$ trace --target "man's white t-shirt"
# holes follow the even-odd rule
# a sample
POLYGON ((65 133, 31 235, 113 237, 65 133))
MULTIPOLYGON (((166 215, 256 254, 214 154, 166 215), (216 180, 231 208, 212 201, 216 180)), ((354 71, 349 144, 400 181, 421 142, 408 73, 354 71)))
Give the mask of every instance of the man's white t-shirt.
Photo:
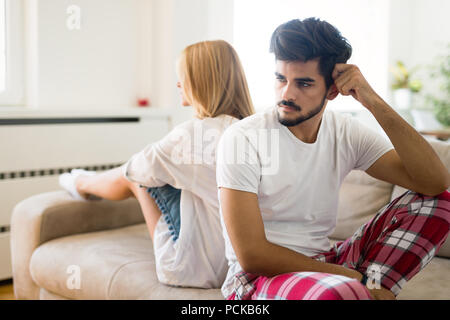
MULTIPOLYGON (((333 231, 336 225, 339 189, 344 178, 353 169, 366 171, 379 157, 394 148, 389 140, 370 129, 351 117, 327 110, 324 112, 316 141, 310 144, 303 142, 293 135, 286 126, 281 125, 278 120, 276 106, 242 120, 232 125, 224 132, 218 146, 217 155, 217 186, 257 194, 267 240, 273 243, 290 249, 308 256, 312 256, 332 249, 328 237, 333 231)), ((226 230, 221 212, 221 220, 229 268, 222 290, 224 297, 228 297, 236 285, 234 275, 242 270, 237 259, 226 230)))
POLYGON ((167 184, 181 190, 180 207, 180 233, 176 243, 172 239, 169 229, 162 216, 155 227, 153 243, 157 275, 160 282, 170 285, 209 288, 216 288, 222 286, 228 267, 224 252, 225 251, 219 214, 219 205, 217 196, 216 177, 216 150, 218 142, 222 134, 227 127, 238 120, 228 115, 221 115, 215 118, 193 119, 177 126, 171 132, 158 142, 150 144, 141 151, 135 154, 123 167, 124 176, 129 180, 146 187, 159 187, 167 184))

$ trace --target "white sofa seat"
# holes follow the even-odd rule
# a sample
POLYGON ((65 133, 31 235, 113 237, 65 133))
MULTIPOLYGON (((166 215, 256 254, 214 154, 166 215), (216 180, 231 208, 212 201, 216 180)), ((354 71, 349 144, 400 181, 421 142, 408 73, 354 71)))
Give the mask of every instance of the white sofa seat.
POLYGON ((209 289, 177 288, 161 284, 156 277, 155 264, 151 240, 145 224, 139 224, 109 231, 104 231, 81 234, 55 239, 45 243, 35 250, 31 259, 30 268, 31 275, 36 284, 55 296, 59 296, 70 299, 99 299, 103 300, 116 299, 187 299, 223 299, 219 289, 209 289), (70 281, 72 276, 80 276, 79 288, 78 283, 70 281), (79 269, 80 273, 70 271, 79 269), (74 270, 69 268, 75 266, 74 270))

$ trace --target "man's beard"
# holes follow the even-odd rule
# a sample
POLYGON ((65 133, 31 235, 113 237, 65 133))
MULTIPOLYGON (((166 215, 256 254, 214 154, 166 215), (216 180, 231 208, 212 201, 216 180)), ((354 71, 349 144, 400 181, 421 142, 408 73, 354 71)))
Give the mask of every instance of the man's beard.
MULTIPOLYGON (((299 118, 291 119, 282 119, 280 116, 280 112, 277 112, 278 120, 281 124, 287 127, 290 127, 295 126, 299 124, 312 118, 321 112, 325 104, 326 96, 327 95, 325 95, 320 105, 315 108, 310 112, 308 114, 297 117, 299 118)), ((294 103, 289 101, 281 100, 277 105, 277 106, 284 105, 291 107, 299 111, 301 111, 302 108, 294 103)))

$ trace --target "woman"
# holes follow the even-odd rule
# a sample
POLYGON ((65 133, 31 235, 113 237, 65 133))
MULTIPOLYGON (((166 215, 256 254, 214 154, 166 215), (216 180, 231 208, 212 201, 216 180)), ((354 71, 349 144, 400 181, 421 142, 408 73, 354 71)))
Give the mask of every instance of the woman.
POLYGON ((186 48, 177 63, 179 81, 176 86, 180 89, 183 106, 192 105, 197 117, 178 126, 158 142, 151 144, 135 155, 124 166, 98 174, 78 169, 60 176, 60 184, 76 198, 83 199, 102 198, 112 200, 121 200, 133 196, 139 201, 154 247, 157 276, 161 282, 170 285, 209 288, 219 288, 226 276, 227 265, 219 213, 215 168, 215 148, 222 133, 230 124, 254 113, 245 76, 237 54, 231 46, 223 40, 196 43, 186 48))

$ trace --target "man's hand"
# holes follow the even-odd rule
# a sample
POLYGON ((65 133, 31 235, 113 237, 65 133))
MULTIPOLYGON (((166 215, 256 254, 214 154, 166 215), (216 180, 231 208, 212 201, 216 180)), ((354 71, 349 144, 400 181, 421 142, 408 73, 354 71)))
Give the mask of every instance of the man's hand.
POLYGON ((384 288, 380 288, 382 289, 368 289, 368 290, 373 298, 373 299, 378 300, 396 300, 396 298, 394 294, 391 291, 384 288))
MULTIPOLYGON (((380 289, 371 289, 368 287, 366 287, 369 292, 371 296, 374 300, 396 300, 395 296, 391 291, 380 286, 380 289)), ((360 282, 363 276, 360 272, 359 272, 355 270, 351 269, 354 273, 356 275, 352 276, 360 282)))
POLYGON ((364 77, 359 69, 356 65, 346 64, 336 64, 332 74, 332 77, 334 80, 335 85, 339 93, 345 96, 351 95, 358 101, 367 108, 374 106, 376 101, 381 99, 377 94, 372 88, 364 77))

